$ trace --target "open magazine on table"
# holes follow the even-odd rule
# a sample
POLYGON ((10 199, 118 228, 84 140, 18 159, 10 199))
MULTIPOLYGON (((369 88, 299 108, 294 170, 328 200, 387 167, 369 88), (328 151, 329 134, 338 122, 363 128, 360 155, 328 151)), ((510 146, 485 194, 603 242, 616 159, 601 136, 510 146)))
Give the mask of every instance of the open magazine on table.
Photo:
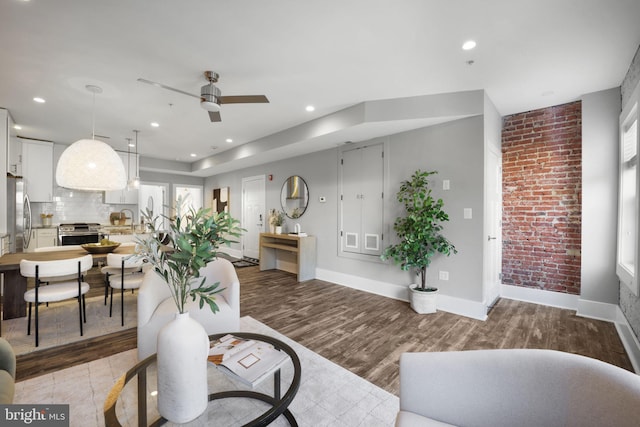
POLYGON ((290 357, 284 352, 276 349, 270 344, 256 340, 246 339, 229 334, 211 342, 208 359, 219 368, 248 385, 254 387, 282 366, 290 357))

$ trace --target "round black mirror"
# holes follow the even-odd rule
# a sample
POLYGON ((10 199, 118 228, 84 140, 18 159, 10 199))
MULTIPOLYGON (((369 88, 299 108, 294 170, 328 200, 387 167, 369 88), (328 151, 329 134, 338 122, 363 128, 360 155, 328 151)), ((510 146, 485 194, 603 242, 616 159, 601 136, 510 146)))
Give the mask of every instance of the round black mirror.
POLYGON ((281 192, 281 203, 282 209, 288 218, 295 219, 303 215, 307 208, 309 199, 308 187, 305 181, 299 176, 295 175, 289 177, 283 184, 281 192))

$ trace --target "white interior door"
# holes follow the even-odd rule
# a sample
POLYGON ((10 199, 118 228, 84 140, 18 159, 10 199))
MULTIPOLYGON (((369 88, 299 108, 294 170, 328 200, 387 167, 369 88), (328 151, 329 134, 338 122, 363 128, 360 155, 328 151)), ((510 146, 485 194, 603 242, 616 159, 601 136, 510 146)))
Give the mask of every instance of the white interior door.
POLYGON ((487 230, 487 234, 485 237, 485 259, 484 298, 485 304, 490 308, 500 296, 502 252, 502 232, 501 228, 502 220, 502 158, 497 149, 489 148, 487 156, 486 183, 487 206, 485 230, 487 230))
POLYGON ((259 259, 259 237, 260 233, 265 231, 266 218, 265 201, 265 175, 242 178, 242 227, 247 231, 243 233, 242 240, 242 256, 255 259, 259 259))

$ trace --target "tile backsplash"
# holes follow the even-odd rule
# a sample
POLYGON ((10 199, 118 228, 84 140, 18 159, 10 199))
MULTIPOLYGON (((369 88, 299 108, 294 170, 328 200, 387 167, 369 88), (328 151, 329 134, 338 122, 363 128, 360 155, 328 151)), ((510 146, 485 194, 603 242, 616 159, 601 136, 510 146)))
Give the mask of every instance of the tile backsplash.
MULTIPOLYGON (((138 220, 139 214, 137 205, 131 205, 109 204, 104 203, 104 192, 92 192, 71 190, 56 186, 54 193, 54 202, 32 202, 32 218, 33 224, 37 226, 41 224, 40 214, 45 213, 53 213, 52 223, 55 225, 62 223, 85 222, 93 222, 103 224, 109 224, 109 216, 111 212, 118 212, 124 209, 131 209, 134 213, 134 220, 138 220)), ((127 211, 127 216, 131 215, 127 211)))

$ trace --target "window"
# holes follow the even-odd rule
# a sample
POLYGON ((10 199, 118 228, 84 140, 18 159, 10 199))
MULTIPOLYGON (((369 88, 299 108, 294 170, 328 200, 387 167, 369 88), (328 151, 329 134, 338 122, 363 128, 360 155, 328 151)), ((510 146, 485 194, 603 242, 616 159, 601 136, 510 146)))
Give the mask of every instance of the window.
POLYGON ((623 112, 621 116, 620 135, 619 196, 618 229, 617 274, 621 282, 628 286, 634 294, 638 295, 637 273, 638 269, 638 149, 638 107, 636 98, 631 108, 623 112))
POLYGON ((183 202, 182 212, 186 212, 190 207, 196 210, 200 210, 203 206, 203 186, 175 185, 174 187, 174 203, 177 202, 178 198, 182 196, 183 202))

